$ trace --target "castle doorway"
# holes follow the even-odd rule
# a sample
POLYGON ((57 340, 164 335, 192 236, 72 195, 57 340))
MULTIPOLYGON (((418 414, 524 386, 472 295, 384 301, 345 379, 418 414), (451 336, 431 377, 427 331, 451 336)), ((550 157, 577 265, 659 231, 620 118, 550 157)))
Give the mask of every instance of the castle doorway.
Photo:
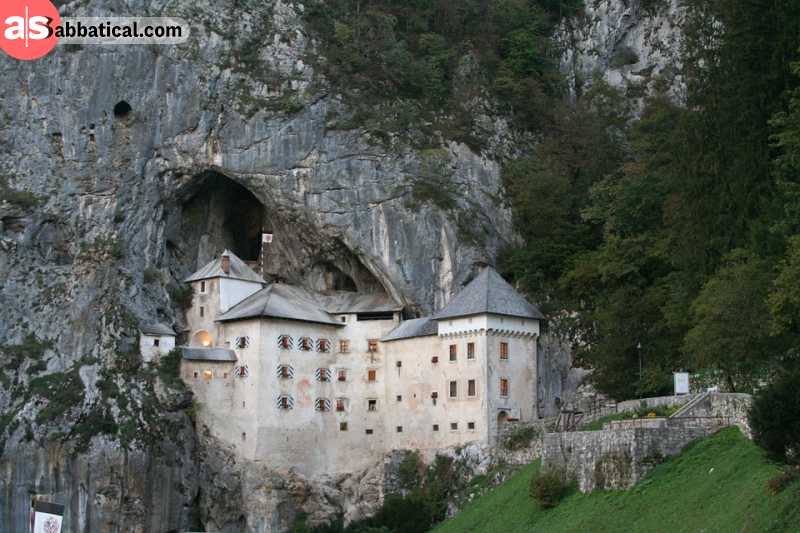
POLYGON ((199 330, 192 336, 192 340, 191 345, 194 346, 209 347, 213 345, 213 339, 207 331, 203 330, 199 330))

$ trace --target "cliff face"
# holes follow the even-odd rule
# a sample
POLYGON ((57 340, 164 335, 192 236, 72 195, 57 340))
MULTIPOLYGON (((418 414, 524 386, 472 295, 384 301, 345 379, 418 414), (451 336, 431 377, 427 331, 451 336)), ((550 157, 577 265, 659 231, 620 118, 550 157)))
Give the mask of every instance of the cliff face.
MULTIPOLYGON (((135 358, 136 328, 141 321, 181 324, 180 310, 169 295, 180 279, 227 246, 247 256, 261 229, 275 233, 265 268, 272 275, 317 288, 329 281, 366 291, 385 289, 413 309, 426 313, 441 306, 472 274, 475 263, 492 262, 501 246, 514 239, 509 213, 501 202, 499 152, 512 149, 503 119, 484 116, 483 125, 492 125, 490 150, 478 155, 462 144, 444 142, 439 149, 414 150, 393 134, 379 135, 350 125, 347 105, 314 69, 315 46, 304 26, 302 3, 215 1, 171 2, 165 14, 186 18, 193 25, 190 42, 182 46, 61 47, 44 59, 27 63, 0 58, 0 345, 3 355, 0 395, 0 488, 0 531, 23 531, 31 493, 67 502, 67 531, 94 532, 183 530, 206 523, 228 531, 280 531, 298 510, 346 500, 365 513, 381 495, 378 487, 361 494, 356 480, 327 480, 345 497, 309 496, 304 479, 293 485, 277 474, 274 488, 241 478, 241 465, 204 455, 204 437, 193 432, 180 391, 135 358), (453 207, 439 204, 415 186, 432 174, 448 176, 454 187, 453 207), (252 503, 259 490, 273 503, 252 503), (118 428, 123 440, 102 437, 118 428)), ((674 4, 652 16, 643 13, 636 2, 590 2, 586 18, 558 34, 565 47, 564 66, 575 80, 597 70, 631 87, 648 70, 662 73, 673 56, 675 29, 674 4), (632 49, 638 62, 610 66, 623 47, 632 49)), ((75 2, 60 7, 66 16, 162 14, 159 2, 75 2)))

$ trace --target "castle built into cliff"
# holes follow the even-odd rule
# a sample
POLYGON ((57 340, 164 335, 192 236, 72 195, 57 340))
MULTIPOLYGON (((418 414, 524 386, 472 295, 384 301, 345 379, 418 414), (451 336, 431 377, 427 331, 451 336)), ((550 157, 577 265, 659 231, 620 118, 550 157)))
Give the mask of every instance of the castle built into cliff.
POLYGON ((182 351, 181 377, 196 395, 199 424, 237 455, 277 467, 292 467, 307 473, 345 473, 365 468, 393 449, 415 449, 430 453, 443 448, 475 442, 493 445, 506 424, 536 420, 541 414, 537 405, 537 340, 543 315, 490 267, 486 267, 443 308, 430 317, 403 320, 403 308, 388 295, 338 291, 317 293, 283 283, 269 283, 229 250, 184 280, 195 292, 187 316, 187 342, 182 351))

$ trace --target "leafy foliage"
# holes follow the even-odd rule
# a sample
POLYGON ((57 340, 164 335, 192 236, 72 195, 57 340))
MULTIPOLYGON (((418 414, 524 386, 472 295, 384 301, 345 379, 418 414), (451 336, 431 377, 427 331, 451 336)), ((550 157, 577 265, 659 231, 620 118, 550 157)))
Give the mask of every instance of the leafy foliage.
POLYGON ((800 365, 795 364, 793 368, 778 378, 768 386, 757 393, 750 414, 750 423, 754 436, 754 441, 766 450, 767 454, 774 460, 789 464, 800 465, 800 393, 800 365))
POLYGON ((561 500, 565 493, 564 472, 557 469, 543 469, 530 479, 529 491, 530 497, 537 501, 542 509, 549 509, 557 506, 561 500))

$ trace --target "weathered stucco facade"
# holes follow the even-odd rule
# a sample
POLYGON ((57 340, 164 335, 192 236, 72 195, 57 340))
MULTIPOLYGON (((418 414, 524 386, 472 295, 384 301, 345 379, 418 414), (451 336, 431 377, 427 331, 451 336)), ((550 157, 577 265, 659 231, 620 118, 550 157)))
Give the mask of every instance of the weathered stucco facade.
POLYGON ((187 311, 188 346, 183 349, 181 376, 196 395, 198 420, 208 433, 242 458, 268 464, 274 468, 292 468, 304 475, 354 473, 380 462, 385 453, 402 448, 430 452, 468 443, 493 444, 504 424, 510 421, 531 421, 537 418, 537 340, 541 315, 490 268, 482 273, 434 317, 402 322, 400 306, 384 296, 352 294, 314 294, 289 285, 254 281, 258 276, 231 252, 226 253, 187 279, 194 291, 192 307, 187 311), (244 284, 239 303, 219 297, 224 287, 234 281, 244 284))

